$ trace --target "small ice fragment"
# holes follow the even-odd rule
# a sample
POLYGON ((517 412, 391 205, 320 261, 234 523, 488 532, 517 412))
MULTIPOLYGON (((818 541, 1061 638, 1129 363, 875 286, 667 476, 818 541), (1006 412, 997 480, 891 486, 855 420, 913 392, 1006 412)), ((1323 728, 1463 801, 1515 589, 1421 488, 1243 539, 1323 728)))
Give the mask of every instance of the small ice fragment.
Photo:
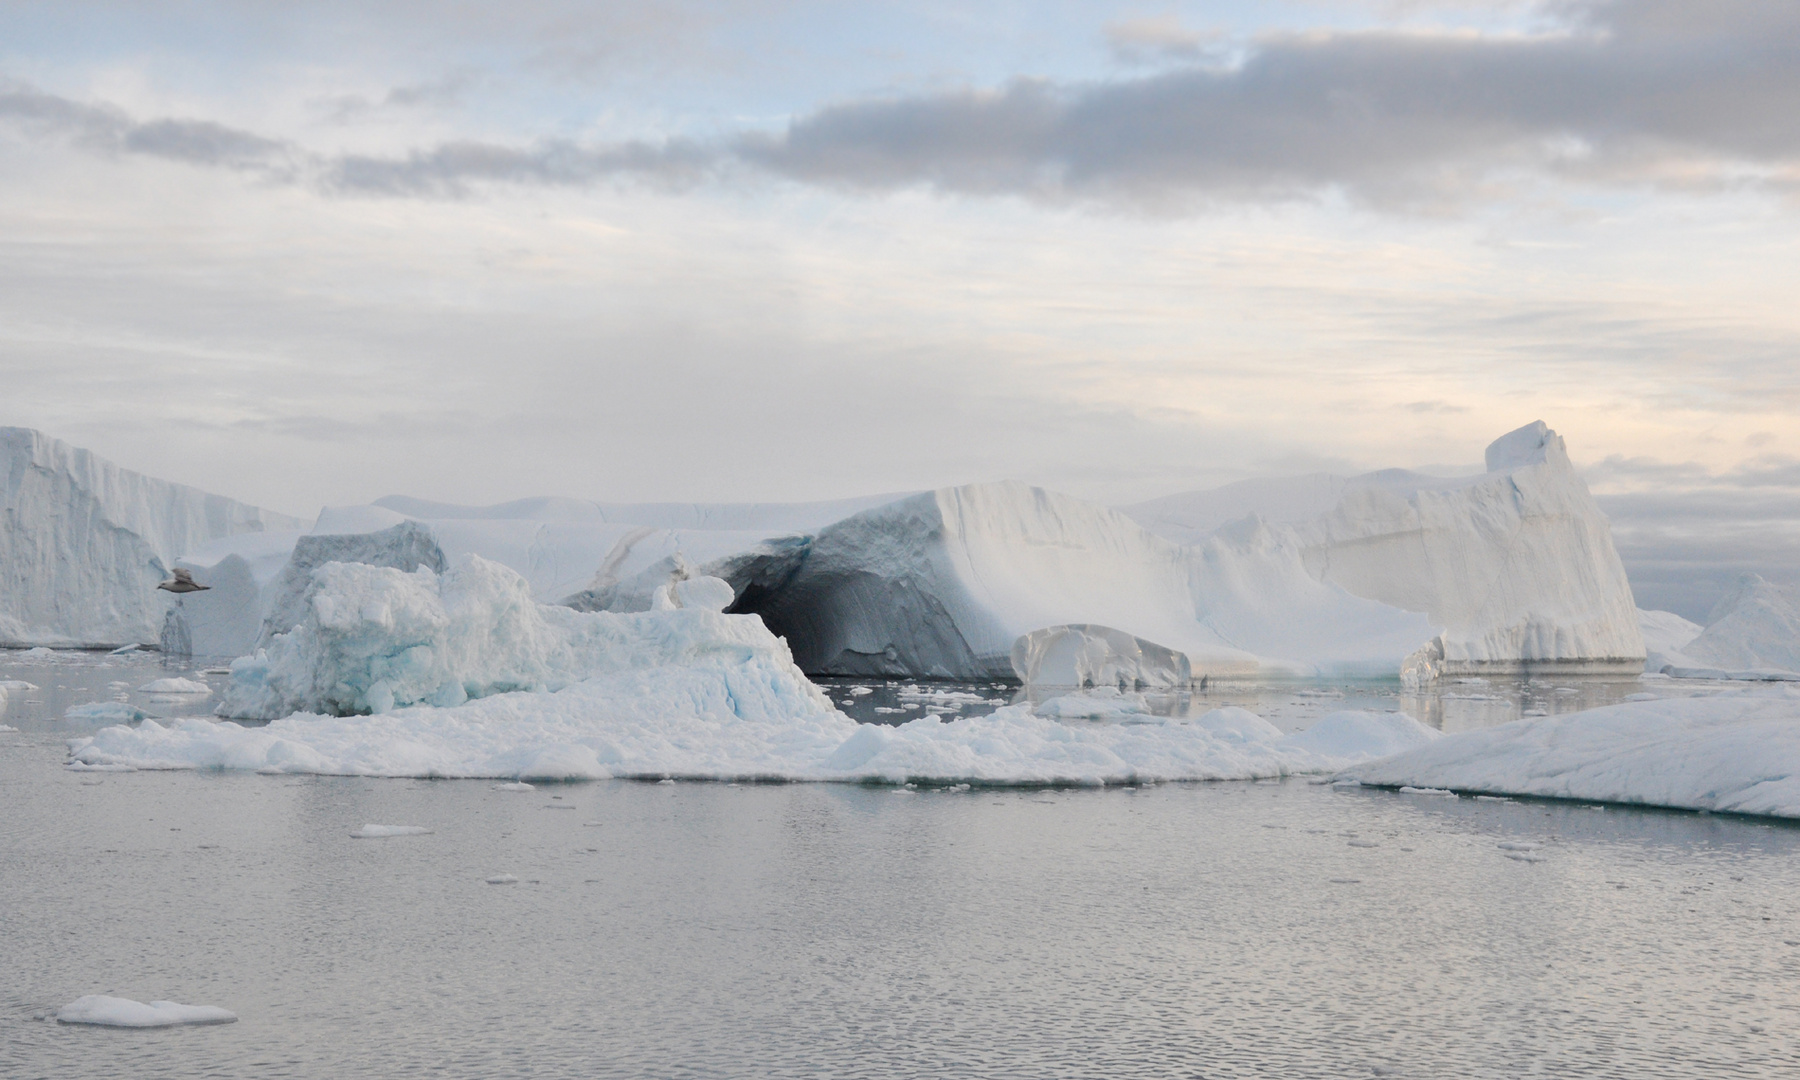
POLYGON ((352 838, 367 839, 431 834, 433 830, 428 827, 399 825, 366 824, 349 834, 352 838))
POLYGON ((665 778, 656 782, 660 785, 671 785, 675 784, 675 780, 672 778, 665 778))
POLYGON ((54 1017, 61 1023, 141 1028, 193 1024, 219 1024, 235 1022, 238 1018, 233 1012, 214 1006, 192 1006, 169 1001, 152 1001, 148 1003, 104 995, 86 995, 60 1009, 54 1017))
POLYGON ((514 782, 507 782, 494 785, 493 790, 520 792, 535 791, 534 785, 520 781, 514 782))
POLYGON ((570 805, 545 804, 542 808, 548 810, 577 810, 578 806, 570 805))
POLYGON ((184 678, 175 677, 155 680, 138 688, 139 692, 154 694, 212 694, 212 689, 207 684, 184 678))
POLYGON ((1425 787, 1403 786, 1398 789, 1400 793, 1438 797, 1458 798, 1456 793, 1447 789, 1425 787))
POLYGON ((1522 710, 1521 717, 1544 717, 1548 715, 1547 710, 1537 708, 1522 710))
POLYGON ((1515 801, 1509 797, 1486 795, 1476 795, 1472 797, 1477 801, 1496 802, 1510 802, 1515 801))
POLYGON ((135 652, 140 650, 141 646, 135 643, 131 643, 112 650, 108 655, 122 655, 135 652))
POLYGON ((1375 841, 1359 839, 1348 840, 1348 846, 1356 848, 1374 848, 1379 847, 1379 843, 1375 841))
POLYGON ((1332 786, 1339 787, 1361 787, 1361 780, 1351 777, 1334 778, 1331 782, 1332 786))
POLYGON ((0 724, 0 733, 11 732, 17 732, 21 730, 16 727, 4 724, 0 724))
POLYGON ((864 696, 874 693, 873 688, 865 686, 854 686, 848 692, 853 696, 864 696))
POLYGON ((599 821, 588 821, 582 823, 583 826, 588 827, 599 827, 604 825, 604 823, 599 821))
POLYGON ((1654 701, 1659 699, 1659 695, 1647 692, 1638 692, 1627 695, 1622 699, 1626 702, 1631 702, 1654 701))
POLYGON ((1361 879, 1355 878, 1330 878, 1328 882, 1336 884, 1355 884, 1360 883, 1361 879))
POLYGON ((879 714, 893 714, 903 712, 900 708, 881 706, 876 706, 874 711, 879 714))
POLYGON ((68 707, 64 715, 65 720, 85 723, 108 724, 128 724, 144 720, 148 714, 143 710, 122 702, 95 702, 68 707))
POLYGON ((1507 851, 1503 853, 1505 857, 1517 861, 1534 863, 1545 861, 1546 856, 1530 851, 1507 851))
POLYGON ((1502 841, 1497 844, 1497 848, 1504 851, 1534 851, 1541 847, 1539 843, 1532 842, 1510 841, 1502 841))
POLYGON ((498 885, 515 884, 520 880, 515 876, 508 874, 500 874, 485 878, 485 883, 492 885, 498 885))

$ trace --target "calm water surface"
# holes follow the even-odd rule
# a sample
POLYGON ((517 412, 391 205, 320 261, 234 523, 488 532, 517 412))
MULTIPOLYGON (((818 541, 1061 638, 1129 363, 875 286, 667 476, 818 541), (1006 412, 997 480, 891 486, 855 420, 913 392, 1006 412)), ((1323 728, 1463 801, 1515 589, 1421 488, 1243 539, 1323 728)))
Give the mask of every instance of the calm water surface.
MULTIPOLYGON (((1800 829, 1741 819, 1543 802, 1452 800, 1286 782, 1194 784, 1107 790, 894 790, 862 786, 584 783, 505 792, 488 783, 173 773, 82 774, 63 770, 64 706, 120 693, 166 672, 144 659, 0 668, 47 689, 13 697, 0 757, 0 1076, 907 1077, 1796 1076, 1800 1061, 1800 829), (32 1017, 97 992, 229 1007, 242 1018, 232 1026, 131 1031, 68 1027, 32 1017), (347 834, 363 822, 431 826, 428 836, 361 842, 347 834), (1538 842, 1537 863, 1512 859, 1499 843, 1538 842)), ((1283 687, 1265 693, 1303 711, 1318 703, 1283 687)))

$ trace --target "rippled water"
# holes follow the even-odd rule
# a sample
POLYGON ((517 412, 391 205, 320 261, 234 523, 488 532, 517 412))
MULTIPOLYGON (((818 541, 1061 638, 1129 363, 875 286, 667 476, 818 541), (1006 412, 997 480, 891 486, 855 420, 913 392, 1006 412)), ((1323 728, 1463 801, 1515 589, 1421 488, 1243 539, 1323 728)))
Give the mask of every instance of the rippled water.
MULTIPOLYGON (((1170 785, 1142 789, 910 791, 860 786, 584 783, 505 792, 491 783, 180 773, 67 773, 51 689, 14 700, 0 747, 0 1074, 9 1078, 98 1076, 1243 1077, 1788 1076, 1800 1067, 1800 829, 1741 819, 1553 803, 1452 800, 1286 782, 1170 785), (64 1026, 31 1017, 94 992, 226 1006, 242 1019, 223 1027, 131 1032, 64 1026), (366 822, 431 826, 428 836, 353 841, 348 832, 366 822)), ((164 672, 140 661, 59 666, 64 695, 81 680, 139 683, 164 672)))

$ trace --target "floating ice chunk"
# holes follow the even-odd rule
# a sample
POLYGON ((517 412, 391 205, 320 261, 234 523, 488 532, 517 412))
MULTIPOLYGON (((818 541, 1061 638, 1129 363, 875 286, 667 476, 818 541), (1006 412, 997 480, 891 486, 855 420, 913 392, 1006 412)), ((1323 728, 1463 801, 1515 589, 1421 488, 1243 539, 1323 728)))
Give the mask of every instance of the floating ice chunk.
POLYGON ((1348 840, 1347 846, 1355 848, 1375 848, 1380 846, 1378 842, 1369 840, 1357 839, 1348 840))
POLYGON ((110 651, 109 655, 123 655, 139 651, 143 647, 136 643, 131 643, 110 651))
POLYGON ((40 690, 38 686, 27 681, 14 679, 0 680, 0 693, 15 691, 26 692, 40 690))
POLYGON ((1496 845, 1498 849, 1505 851, 1534 851, 1542 846, 1536 842, 1504 841, 1496 845))
POLYGON ((1800 688, 1776 686, 1738 689, 1704 697, 1631 702, 1554 717, 1528 718, 1495 727, 1456 733, 1417 749, 1355 769, 1355 775, 1370 784, 1454 787, 1461 790, 1800 818, 1800 688))
MULTIPOLYGON (((17 733, 20 729, 16 727, 2 723, 0 723, 0 733, 17 733)), ((0 695, 0 705, 4 705, 4 698, 0 695)))
POLYGON ((138 688, 139 692, 154 694, 178 695, 195 694, 212 694, 212 689, 206 683, 179 677, 171 677, 152 681, 138 688))
POLYGON ((485 878, 485 883, 492 885, 502 885, 515 884, 520 881, 516 876, 509 874, 499 874, 485 878))
POLYGON ((535 790, 535 785, 521 781, 516 781, 493 785, 494 790, 518 792, 527 792, 535 790))
POLYGON ((1629 702, 1654 701, 1659 699, 1659 695, 1647 692, 1638 692, 1626 696, 1623 700, 1629 702))
POLYGON ((98 724, 127 724, 142 721, 149 715, 143 710, 124 702, 95 702, 72 706, 65 710, 64 719, 75 722, 98 724))
POLYGON ((371 824, 365 824, 349 834, 352 838, 364 839, 385 838, 431 834, 433 830, 427 827, 415 826, 371 824))
POLYGON ((1502 853, 1506 858, 1521 862, 1534 863, 1545 861, 1548 856, 1532 851, 1506 851, 1502 853))
POLYGON ((1454 799, 1458 798, 1456 792, 1447 789, 1426 787, 1403 786, 1398 789, 1400 793, 1436 797, 1444 797, 1454 799))
POLYGON ((858 697, 872 694, 874 691, 872 687, 864 686, 855 686, 850 688, 849 693, 854 697, 858 697))
POLYGON ((169 1001, 138 1002, 134 1000, 103 995, 86 995, 63 1007, 54 1016, 61 1023, 141 1028, 186 1025, 222 1024, 235 1022, 238 1018, 236 1014, 219 1007, 187 1005, 169 1001))

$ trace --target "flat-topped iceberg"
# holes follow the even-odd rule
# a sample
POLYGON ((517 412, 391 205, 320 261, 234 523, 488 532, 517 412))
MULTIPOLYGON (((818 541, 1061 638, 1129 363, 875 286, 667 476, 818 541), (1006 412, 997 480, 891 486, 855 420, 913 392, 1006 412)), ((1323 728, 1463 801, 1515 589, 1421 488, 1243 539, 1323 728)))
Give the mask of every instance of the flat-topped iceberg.
POLYGON ((1462 732, 1352 770, 1350 775, 1367 785, 1428 787, 1497 795, 1525 795, 1800 818, 1800 687, 1739 688, 1707 696, 1636 701, 1555 717, 1529 718, 1491 728, 1462 732))

